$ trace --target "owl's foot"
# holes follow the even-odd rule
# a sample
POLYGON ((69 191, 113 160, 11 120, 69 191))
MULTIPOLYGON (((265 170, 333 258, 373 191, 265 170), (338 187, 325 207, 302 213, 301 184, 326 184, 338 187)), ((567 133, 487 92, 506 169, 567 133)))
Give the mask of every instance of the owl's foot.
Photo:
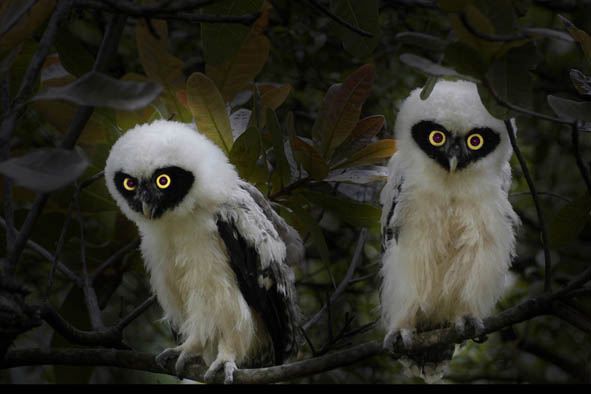
POLYGON ((457 319, 454 324, 455 329, 460 335, 464 336, 475 337, 480 335, 484 332, 484 327, 483 320, 472 316, 466 315, 461 318, 457 319))
POLYGON ((162 367, 166 369, 168 364, 173 360, 176 359, 175 368, 176 375, 180 378, 183 378, 185 370, 188 364, 190 364, 200 358, 200 352, 191 351, 182 345, 174 348, 169 348, 160 353, 156 358, 156 363, 162 367))
POLYGON ((405 329, 401 329, 397 331, 390 331, 386 336, 383 343, 383 348, 391 352, 394 352, 394 348, 401 342, 405 349, 411 349, 413 344, 414 330, 405 329))
POLYGON ((175 348, 168 348, 163 351, 156 356, 155 360, 158 365, 164 369, 168 369, 168 365, 172 360, 176 360, 179 356, 181 352, 181 350, 177 347, 175 348))
POLYGON ((204 380, 208 383, 213 383, 215 379, 215 376, 223 367, 224 371, 224 384, 232 384, 233 382, 234 373, 238 368, 233 360, 226 360, 218 358, 212 363, 206 372, 204 376, 204 380))

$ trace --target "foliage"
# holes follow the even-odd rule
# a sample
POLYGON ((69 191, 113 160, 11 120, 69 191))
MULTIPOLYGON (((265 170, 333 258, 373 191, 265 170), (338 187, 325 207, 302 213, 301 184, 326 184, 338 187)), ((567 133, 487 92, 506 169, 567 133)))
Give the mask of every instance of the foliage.
MULTIPOLYGON (((502 119, 515 118, 518 132, 511 201, 523 221, 509 288, 498 310, 512 310, 533 297, 544 297, 577 277, 585 279, 564 298, 550 298, 548 309, 519 317, 492 331, 484 345, 468 340, 454 359, 447 382, 589 382, 589 337, 591 330, 588 247, 591 181, 588 156, 591 144, 591 5, 588 1, 482 0, 351 1, 219 0, 201 7, 190 1, 136 2, 59 0, 9 1, 0 4, 0 173, 3 177, 3 209, 0 272, 0 299, 9 287, 2 278, 14 276, 28 288, 27 305, 39 306, 41 321, 21 329, 7 355, 15 358, 19 349, 44 348, 68 351, 75 347, 128 349, 155 354, 174 343, 167 326, 158 321, 160 310, 151 299, 134 226, 121 215, 100 177, 108 152, 117 137, 137 124, 163 118, 192 123, 223 150, 242 176, 265 194, 277 210, 306 240, 306 263, 295 268, 299 300, 309 321, 305 327, 308 339, 297 359, 321 359, 369 341, 382 341, 383 333, 377 323, 380 240, 378 196, 386 173, 384 166, 397 147, 392 132, 399 102, 415 87, 424 87, 421 97, 426 98, 438 78, 461 78, 478 82, 480 97, 491 113, 502 119)), ((2 382, 176 382, 147 361, 134 372, 98 366, 99 362, 73 367, 56 362, 42 368, 24 360, 25 367, 0 370, 2 382)), ((400 364, 379 350, 351 365, 345 361, 289 380, 300 383, 420 383, 401 374, 400 364)), ((5 341, 4 330, 0 334, 0 359, 5 341)), ((122 360, 104 365, 124 366, 122 360)))

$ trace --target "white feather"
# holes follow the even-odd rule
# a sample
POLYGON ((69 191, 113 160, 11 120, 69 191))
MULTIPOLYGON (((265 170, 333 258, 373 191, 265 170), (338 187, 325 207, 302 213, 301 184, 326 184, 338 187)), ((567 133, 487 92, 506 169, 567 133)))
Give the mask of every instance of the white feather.
POLYGON ((467 315, 477 318, 487 317, 504 290, 505 277, 514 254, 514 228, 519 221, 507 198, 507 192, 510 185, 510 167, 508 161, 512 152, 504 123, 490 115, 480 101, 475 84, 464 81, 439 81, 426 101, 419 98, 420 89, 414 90, 401 107, 395 126, 397 151, 388 163, 389 176, 381 195, 383 209, 381 218, 382 230, 397 229, 397 237, 384 241, 381 273, 383 278, 381 296, 382 322, 388 333, 415 328, 422 323, 439 324, 452 322, 467 315), (457 135, 465 135, 475 127, 489 127, 500 135, 501 141, 494 151, 461 170, 450 173, 419 149, 410 132, 413 125, 423 120, 434 121, 457 135), (396 205, 392 215, 391 208, 394 201, 396 205))

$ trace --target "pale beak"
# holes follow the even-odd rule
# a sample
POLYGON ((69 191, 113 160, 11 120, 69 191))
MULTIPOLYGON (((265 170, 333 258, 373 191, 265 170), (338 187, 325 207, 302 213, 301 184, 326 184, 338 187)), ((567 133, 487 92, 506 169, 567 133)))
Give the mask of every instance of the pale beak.
POLYGON ((152 219, 156 208, 147 203, 142 201, 142 210, 145 217, 150 220, 152 219))
POLYGON ((458 162, 458 160, 456 156, 452 156, 448 158, 449 162, 449 171, 453 173, 454 172, 455 172, 458 162))

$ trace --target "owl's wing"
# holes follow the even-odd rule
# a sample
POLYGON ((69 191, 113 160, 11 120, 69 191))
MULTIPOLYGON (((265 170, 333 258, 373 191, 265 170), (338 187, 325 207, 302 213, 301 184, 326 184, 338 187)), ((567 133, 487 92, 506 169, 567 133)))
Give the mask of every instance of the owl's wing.
POLYGON ((397 242, 399 230, 397 226, 394 224, 396 215, 396 206, 402 190, 404 180, 395 155, 388 164, 388 179, 380 195, 380 201, 382 205, 381 223, 382 243, 382 250, 386 249, 388 243, 393 239, 397 242))
POLYGON ((244 189, 238 188, 230 201, 221 205, 217 213, 217 226, 219 234, 227 249, 230 265, 235 274, 241 293, 248 304, 260 317, 273 344, 274 361, 277 365, 297 350, 300 314, 296 301, 293 272, 286 263, 286 247, 272 223, 266 216, 260 207, 244 189))
POLYGON ((238 186, 243 190, 247 191, 255 202, 261 209, 276 230, 279 236, 286 246, 286 262, 290 265, 303 263, 305 252, 304 245, 300 236, 297 231, 287 224, 283 218, 274 210, 269 202, 259 190, 248 182, 240 181, 238 186))

